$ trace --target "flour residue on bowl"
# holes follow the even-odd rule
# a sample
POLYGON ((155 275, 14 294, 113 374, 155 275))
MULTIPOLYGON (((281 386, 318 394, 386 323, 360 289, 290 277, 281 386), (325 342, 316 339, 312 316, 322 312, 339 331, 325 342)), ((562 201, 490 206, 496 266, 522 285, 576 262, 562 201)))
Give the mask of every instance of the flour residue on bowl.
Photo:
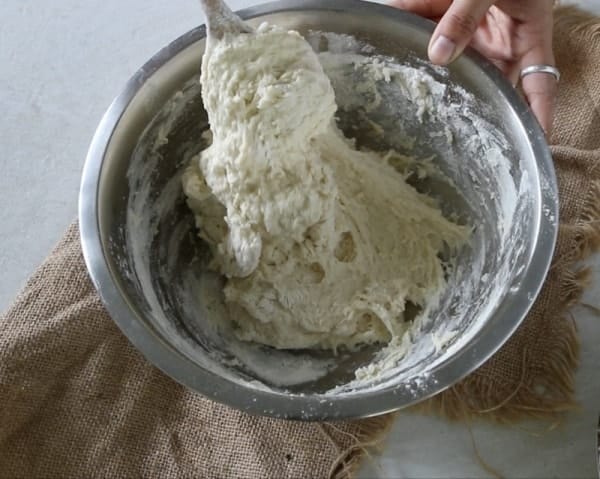
MULTIPOLYGON (((338 107, 336 121, 361 158, 376 154, 395 168, 395 176, 413 187, 431 208, 439 205, 448 224, 473 225, 470 242, 453 258, 451 249, 438 249, 444 286, 416 311, 416 318, 402 326, 387 346, 327 354, 310 348, 304 351, 282 351, 241 340, 234 334, 230 308, 224 308, 223 279, 207 270, 213 259, 205 245, 196 246, 194 226, 183 212, 183 196, 175 190, 185 167, 205 147, 188 136, 189 143, 176 149, 181 154, 176 172, 158 196, 153 196, 143 181, 151 182, 153 170, 164 158, 163 149, 199 92, 192 82, 165 109, 161 119, 147 130, 147 141, 139 151, 129 171, 130 183, 137 185, 128 203, 128 240, 139 278, 154 295, 150 306, 155 316, 168 318, 157 323, 186 355, 209 370, 235 381, 272 388, 303 392, 303 384, 325 395, 351 394, 356 390, 403 387, 415 392, 437 379, 429 373, 478 332, 478 319, 486 317, 506 291, 518 265, 516 260, 524 253, 517 234, 528 214, 527 209, 529 190, 526 171, 520 171, 507 159, 509 146, 497 127, 487 121, 485 109, 470 93, 446 80, 447 73, 410 56, 402 62, 376 53, 374 48, 346 35, 312 32, 306 37, 319 52, 318 59, 331 82, 338 107), (178 210, 177 220, 168 220, 174 209, 178 210)), ((340 134, 334 141, 348 143, 340 134)))

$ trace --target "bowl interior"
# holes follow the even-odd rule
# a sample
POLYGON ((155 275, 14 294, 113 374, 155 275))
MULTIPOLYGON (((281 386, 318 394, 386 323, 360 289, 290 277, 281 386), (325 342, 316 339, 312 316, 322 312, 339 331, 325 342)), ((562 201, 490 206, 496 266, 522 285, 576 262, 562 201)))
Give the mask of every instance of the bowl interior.
MULTIPOLYGON (((373 149, 391 148, 424 159, 429 157, 439 173, 412 180, 415 187, 439 199, 444 213, 473 226, 472 238, 448 274, 449 286, 439 306, 420 329, 432 334, 414 334, 414 351, 372 381, 353 383, 355 369, 378 359, 379 346, 335 355, 325 351, 278 351, 268 347, 242 343, 215 326, 214 317, 227 314, 221 303, 222 279, 207 270, 208 249, 196 235, 193 218, 181 189, 181 174, 192 156, 206 146, 202 133, 209 127, 198 84, 201 57, 204 49, 203 30, 193 31, 154 58, 155 68, 144 72, 112 130, 103 157, 97 188, 98 226, 109 279, 127 305, 127 320, 109 310, 135 344, 137 333, 154 339, 138 345, 146 355, 158 345, 169 352, 171 365, 158 364, 181 381, 210 396, 229 402, 221 386, 255 396, 270 394, 292 404, 277 410, 254 407, 248 398, 247 409, 268 414, 310 418, 324 415, 306 407, 303 397, 327 400, 366 398, 382 392, 395 391, 393 400, 341 415, 364 415, 401 407, 445 388, 489 357, 515 329, 542 282, 529 279, 543 219, 543 188, 552 189, 552 175, 540 169, 532 143, 532 131, 523 125, 524 107, 499 88, 498 74, 472 54, 461 58, 448 70, 431 68, 424 60, 431 27, 405 13, 383 14, 385 7, 357 10, 353 7, 340 12, 324 7, 283 8, 248 20, 253 25, 266 21, 297 30, 312 39, 316 49, 329 50, 328 39, 317 32, 348 34, 374 47, 374 53, 391 57, 397 62, 427 71, 435 81, 446 86, 442 101, 453 106, 452 119, 425 114, 394 85, 382 86, 385 99, 373 112, 344 101, 344 81, 333 82, 339 99, 338 126, 361 146, 373 149), (385 128, 383 138, 367 134, 372 119, 385 128), (186 362, 186 378, 177 373, 176 361, 186 362), (210 381, 218 379, 218 389, 210 381)), ((543 231, 551 242, 553 232, 543 231)))

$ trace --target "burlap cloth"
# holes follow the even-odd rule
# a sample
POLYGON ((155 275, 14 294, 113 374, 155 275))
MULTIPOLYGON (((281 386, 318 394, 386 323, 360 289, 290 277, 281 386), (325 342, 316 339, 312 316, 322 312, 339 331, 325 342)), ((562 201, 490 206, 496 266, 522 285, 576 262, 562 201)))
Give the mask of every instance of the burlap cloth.
MULTIPOLYGON (((344 477, 353 474, 367 446, 380 442, 393 416, 350 422, 328 423, 304 423, 253 417, 212 402, 184 388, 150 365, 129 343, 106 314, 87 276, 75 224, 22 291, 11 308, 0 319, 0 477, 158 477, 273 478, 344 477)), ((577 364, 578 348, 575 325, 567 310, 579 297, 588 273, 577 264, 600 244, 600 21, 568 8, 557 13, 555 40, 557 62, 562 72, 552 147, 559 180, 561 227, 553 267, 536 305, 516 334, 487 364, 456 386, 421 406, 421 410, 433 411, 452 418, 487 417, 504 422, 525 417, 549 417, 574 406, 573 372, 577 364)))

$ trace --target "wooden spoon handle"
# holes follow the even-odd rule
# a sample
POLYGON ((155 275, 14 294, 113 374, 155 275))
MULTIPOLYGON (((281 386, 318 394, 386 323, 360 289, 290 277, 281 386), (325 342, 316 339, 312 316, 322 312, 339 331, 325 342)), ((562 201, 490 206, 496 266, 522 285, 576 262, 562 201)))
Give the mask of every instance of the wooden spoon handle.
POLYGON ((254 30, 250 27, 231 11, 223 0, 200 0, 201 5, 206 17, 208 36, 213 38, 220 39, 227 33, 249 33, 254 30))

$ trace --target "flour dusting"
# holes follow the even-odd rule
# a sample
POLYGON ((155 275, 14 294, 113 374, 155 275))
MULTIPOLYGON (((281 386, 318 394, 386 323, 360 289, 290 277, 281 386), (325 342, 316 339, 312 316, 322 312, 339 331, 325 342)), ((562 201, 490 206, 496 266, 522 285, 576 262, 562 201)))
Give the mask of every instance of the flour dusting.
MULTIPOLYGON (((257 265, 256 251, 225 271, 215 267, 215 248, 196 238, 196 225, 188 212, 180 186, 186 167, 198 161, 199 155, 215 139, 208 132, 206 119, 189 121, 201 105, 198 79, 191 80, 165 107, 140 140, 129 171, 130 191, 126 231, 130 254, 153 316, 161 319, 156 324, 189 358, 216 374, 260 389, 284 390, 293 395, 315 390, 325 398, 384 388, 402 388, 418 397, 420 389, 438 381, 430 372, 474 336, 517 276, 525 252, 518 235, 533 213, 527 210, 532 192, 528 182, 528 172, 510 161, 510 146, 496 124, 490 123, 488 112, 473 95, 448 80, 446 71, 409 56, 401 60, 377 54, 375 48, 350 36, 311 31, 306 37, 318 54, 319 63, 331 83, 337 106, 334 129, 343 130, 321 148, 351 148, 360 159, 376 156, 396 171, 389 177, 400 184, 404 181, 429 208, 439 207, 447 224, 471 225, 469 240, 463 249, 440 247, 435 255, 442 270, 443 285, 434 300, 418 303, 410 319, 393 335, 386 324, 378 341, 360 348, 361 341, 352 344, 350 350, 324 351, 325 339, 315 339, 297 346, 313 348, 299 351, 277 349, 243 340, 233 328, 223 271, 246 273, 257 265), (174 165, 167 181, 160 180, 155 173, 167 160, 174 165), (390 344, 380 346, 381 337, 390 344)), ((350 228, 336 229, 335 220, 329 231, 338 234, 350 228)))

